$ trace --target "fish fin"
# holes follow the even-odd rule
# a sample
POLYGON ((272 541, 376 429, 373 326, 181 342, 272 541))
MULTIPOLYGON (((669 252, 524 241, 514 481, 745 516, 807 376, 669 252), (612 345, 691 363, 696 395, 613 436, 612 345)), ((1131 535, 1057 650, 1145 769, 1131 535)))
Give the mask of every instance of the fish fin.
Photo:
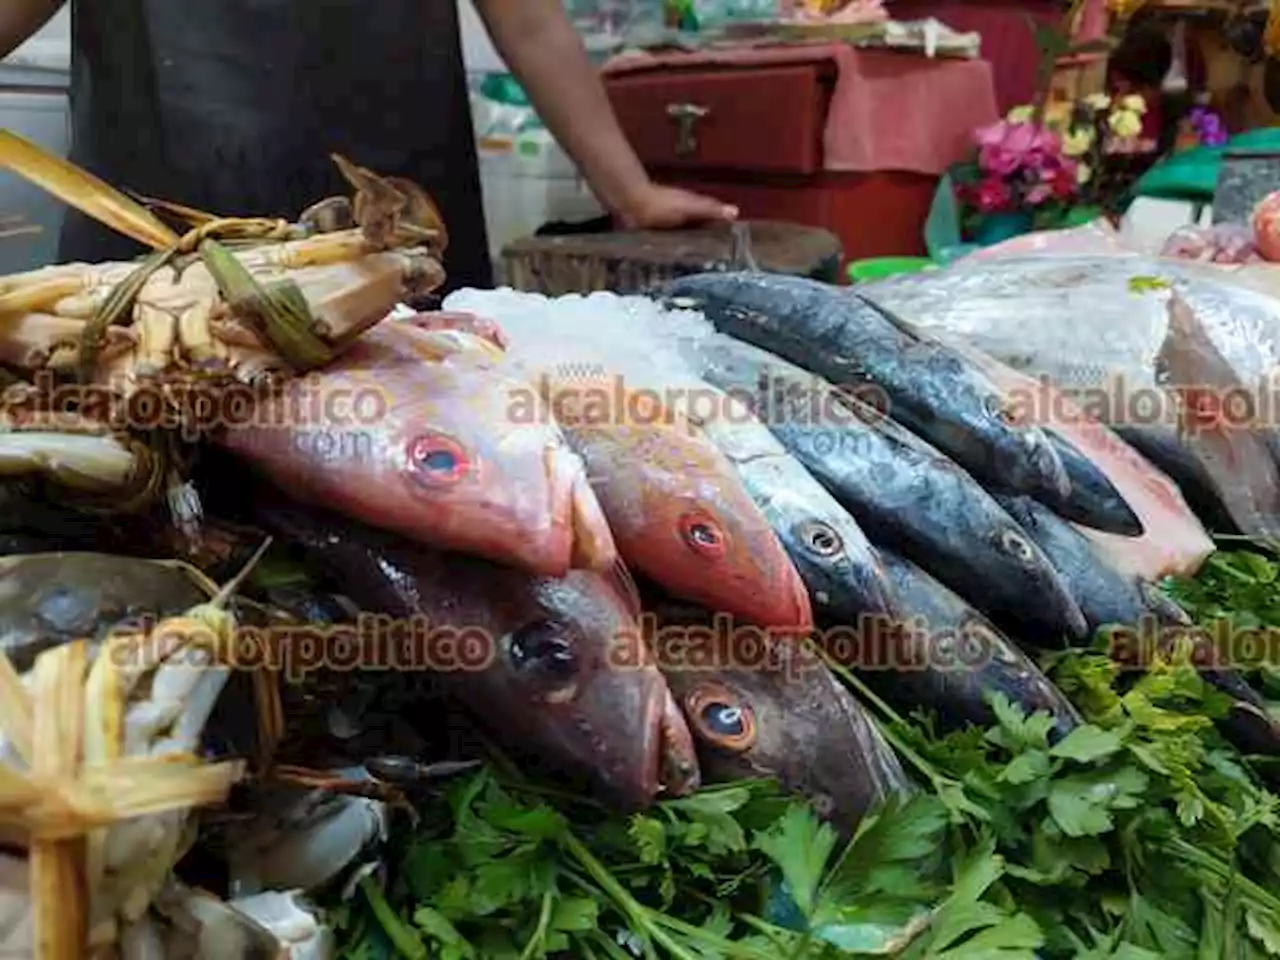
POLYGON ((643 606, 638 588, 630 571, 622 559, 618 558, 602 575, 614 589, 619 598, 623 601, 632 617, 638 618, 643 612, 643 606))
POLYGON ((1168 326, 1156 360, 1166 382, 1161 385, 1178 403, 1178 438, 1205 468, 1234 523, 1247 535, 1271 544, 1280 540, 1280 469, 1258 423, 1257 395, 1251 393, 1213 342, 1196 313, 1175 290, 1168 299, 1168 326), (1247 404, 1243 414, 1227 401, 1228 393, 1247 404))

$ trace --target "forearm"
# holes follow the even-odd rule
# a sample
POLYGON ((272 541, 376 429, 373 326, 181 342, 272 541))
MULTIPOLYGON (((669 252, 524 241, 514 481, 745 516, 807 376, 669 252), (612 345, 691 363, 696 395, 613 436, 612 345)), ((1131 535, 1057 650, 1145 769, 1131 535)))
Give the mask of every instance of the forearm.
POLYGON ((0 5, 0 58, 6 57, 48 22, 66 0, 5 0, 0 5))
POLYGON ((648 176, 621 129, 599 77, 563 7, 562 0, 474 0, 498 51, 522 84, 547 128, 575 161, 601 201, 614 212, 624 210, 629 199, 649 183, 648 176))

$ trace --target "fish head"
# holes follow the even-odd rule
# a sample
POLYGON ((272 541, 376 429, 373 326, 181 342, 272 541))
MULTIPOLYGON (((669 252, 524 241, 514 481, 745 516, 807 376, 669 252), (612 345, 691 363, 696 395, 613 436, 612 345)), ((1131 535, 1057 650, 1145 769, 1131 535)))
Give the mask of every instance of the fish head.
MULTIPOLYGON (((638 566, 654 572, 650 575, 674 593, 718 613, 758 626, 807 632, 812 626, 812 610, 808 589, 792 561, 760 509, 742 489, 735 478, 727 475, 712 477, 689 476, 689 484, 651 503, 650 527, 652 534, 634 548, 638 566)), ((829 548, 821 532, 814 533, 829 548)))
MULTIPOLYGON (((990 524, 985 534, 988 548, 1014 563, 1020 571, 1029 593, 1039 598, 1045 621, 1064 624, 1070 633, 1070 639, 1082 639, 1088 636, 1087 621, 1079 606, 1071 595, 1058 570, 1033 539, 1003 508, 1004 517, 990 524)), ((1044 646, 1059 646, 1063 638, 1044 638, 1044 646)))
POLYGON ((654 664, 626 595, 612 587, 609 578, 586 571, 573 571, 566 578, 540 580, 535 592, 537 609, 530 609, 511 630, 497 640, 490 669, 502 685, 487 705, 504 726, 506 737, 520 742, 534 756, 592 777, 615 803, 628 809, 644 809, 661 795, 682 795, 698 787, 700 775, 692 736, 662 675, 654 664))
POLYGON ((745 779, 774 779, 787 791, 806 796, 819 814, 844 830, 852 830, 867 810, 889 794, 907 788, 909 781, 899 762, 866 713, 815 654, 789 638, 766 638, 760 663, 731 662, 722 667, 683 669, 675 663, 667 671, 668 681, 680 703, 694 737, 704 778, 709 782, 730 782, 745 779))
POLYGON ((698 604, 714 612, 758 626, 805 632, 812 628, 812 610, 806 586, 766 518, 744 488, 733 466, 707 439, 688 426, 610 425, 603 428, 575 428, 575 437, 585 455, 622 556, 633 570, 644 575, 672 596, 698 604))
POLYGON ((898 612, 897 599, 877 554, 854 519, 833 501, 829 504, 780 491, 761 507, 807 588, 811 603, 826 618, 854 624, 864 617, 896 617, 898 612))
POLYGON ((1019 413, 1002 400, 988 406, 993 408, 983 414, 1000 427, 999 432, 986 431, 987 435, 993 435, 994 476, 1007 477, 1010 485, 1016 489, 1035 489, 1048 491, 1060 498, 1068 498, 1071 493, 1071 484, 1068 472, 1053 441, 1043 428, 1023 421, 1019 413))
POLYGON ((363 428, 364 448, 350 456, 319 458, 314 444, 299 443, 282 452, 298 462, 291 478, 308 498, 373 525, 434 546, 517 566, 535 574, 559 577, 571 567, 606 570, 617 560, 612 535, 583 467, 532 384, 484 352, 433 360, 412 354, 418 336, 412 327, 401 327, 399 351, 391 362, 355 370, 349 377, 381 396, 379 416, 363 428))

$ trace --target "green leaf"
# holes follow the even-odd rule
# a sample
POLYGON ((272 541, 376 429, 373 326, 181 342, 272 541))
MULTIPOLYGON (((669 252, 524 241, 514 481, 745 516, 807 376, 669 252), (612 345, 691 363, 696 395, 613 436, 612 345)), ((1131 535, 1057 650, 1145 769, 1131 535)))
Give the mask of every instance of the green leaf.
POLYGON ((797 907, 806 919, 813 916, 816 906, 816 894, 837 839, 834 830, 803 805, 796 804, 791 806, 782 819, 767 831, 757 833, 753 844, 778 867, 797 907))
POLYGON ((550 923, 550 929, 560 931, 585 931, 593 929, 598 925, 600 906, 598 902, 586 897, 564 897, 559 900, 554 907, 550 923))
POLYGON ((667 857, 666 832, 662 823, 650 817, 637 814, 632 817, 628 827, 628 833, 638 852, 642 864, 653 865, 665 862, 667 857))
POLYGON ((476 957, 475 950, 469 942, 444 915, 428 906, 419 906, 413 913, 413 923, 444 951, 452 951, 452 955, 458 958, 468 960, 476 957))
POLYGON ((1069 837, 1079 837, 1104 834, 1112 830, 1114 826, 1105 797, 1100 797, 1092 784, 1075 781, 1061 781, 1052 786, 1048 799, 1049 811, 1056 825, 1069 837))
POLYGON ((1049 757, 1044 751, 1036 750, 1030 750, 1014 758, 1000 774, 1000 780, 1015 785, 1020 785, 1034 782, 1048 776, 1051 768, 1049 757))
POLYGON ((1052 756, 1074 760, 1083 763, 1090 763, 1109 757, 1118 751, 1123 744, 1118 733, 1091 725, 1084 725, 1075 729, 1049 751, 1052 756))
POLYGON ((1034 920, 1027 914, 1018 914, 979 932, 963 943, 936 955, 935 960, 1038 960, 1037 950, 1044 944, 1044 934, 1034 920))

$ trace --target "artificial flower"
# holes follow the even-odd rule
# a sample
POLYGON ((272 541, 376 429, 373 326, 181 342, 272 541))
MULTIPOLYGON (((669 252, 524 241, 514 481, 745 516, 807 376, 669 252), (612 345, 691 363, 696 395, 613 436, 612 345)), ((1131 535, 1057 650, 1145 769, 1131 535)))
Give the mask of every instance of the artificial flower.
POLYGON ((1080 169, 1088 165, 1072 161, 1055 173, 1052 184, 1055 197, 1061 200, 1068 200, 1075 196, 1080 185, 1080 169))
POLYGON ((1142 122, 1138 113, 1125 109, 1118 109, 1109 116, 1108 123, 1115 136, 1122 138, 1135 138, 1142 132, 1142 122))
POLYGON ((1131 94, 1123 97, 1120 101, 1120 105, 1121 109, 1129 111, 1139 115, 1146 114, 1147 106, 1143 97, 1135 94, 1131 94))
POLYGON ((1002 180, 995 178, 989 178, 979 183, 974 192, 975 203, 979 210, 984 213, 996 212, 1009 206, 1012 198, 1010 187, 1002 180))
POLYGON ((1005 117, 1007 122, 1013 124, 1022 124, 1030 122, 1034 114, 1034 107, 1030 105, 1023 105, 1012 108, 1005 117))
POLYGON ((1066 101, 1055 101, 1045 108, 1044 116, 1045 126, 1055 130, 1061 130, 1069 124, 1074 113, 1074 105, 1066 101))
POLYGON ((1197 106, 1191 111, 1190 118, 1192 126, 1197 134, 1201 144, 1208 146, 1219 146, 1227 142, 1229 137, 1225 129, 1220 115, 1203 106, 1197 106))
POLYGON ((1111 100, 1108 95, 1099 93, 1087 95, 1084 99, 1084 103, 1090 108, 1096 111, 1105 110, 1109 108, 1111 104, 1111 100))
POLYGON ((1066 133, 1062 142, 1062 149, 1067 157, 1079 157, 1085 154, 1095 144, 1096 134, 1092 127, 1085 126, 1076 128, 1066 133))
POLYGON ((1093 171, 1090 165, 1082 162, 1078 165, 1076 173, 1076 180, 1079 185, 1083 185, 1087 183, 1092 179, 1093 171))

